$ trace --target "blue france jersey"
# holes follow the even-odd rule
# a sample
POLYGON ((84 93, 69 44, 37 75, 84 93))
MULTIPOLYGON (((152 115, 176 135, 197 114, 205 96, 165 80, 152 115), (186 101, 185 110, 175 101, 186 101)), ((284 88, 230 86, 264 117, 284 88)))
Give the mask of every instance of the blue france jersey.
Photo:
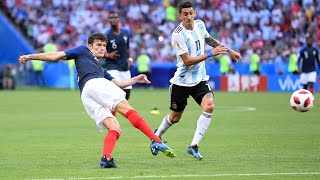
POLYGON ((108 70, 129 71, 128 62, 128 54, 129 42, 130 34, 129 30, 124 28, 120 28, 120 34, 118 35, 112 34, 114 33, 110 30, 109 29, 106 33, 107 39, 107 44, 106 48, 108 53, 115 51, 120 55, 117 59, 114 59, 106 58, 106 62, 105 67, 108 70))
POLYGON ((72 48, 64 51, 66 55, 67 59, 74 59, 78 75, 78 83, 80 91, 81 93, 82 91, 84 86, 87 81, 94 78, 105 78, 111 81, 113 78, 107 71, 103 69, 103 68, 99 62, 97 57, 94 56, 86 46, 77 46, 79 47, 72 48))
MULTIPOLYGON (((299 54, 299 60, 303 61, 302 62, 302 69, 301 67, 302 72, 306 73, 316 71, 316 67, 315 66, 316 62, 318 62, 319 56, 318 49, 314 47, 309 48, 305 46, 305 47, 302 48, 299 54)), ((319 67, 319 64, 318 65, 319 67)))

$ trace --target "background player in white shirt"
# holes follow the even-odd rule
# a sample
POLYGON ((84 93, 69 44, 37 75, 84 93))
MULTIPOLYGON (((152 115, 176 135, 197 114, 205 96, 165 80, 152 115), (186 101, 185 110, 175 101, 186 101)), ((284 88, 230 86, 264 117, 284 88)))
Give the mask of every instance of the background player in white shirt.
POLYGON ((188 153, 192 155, 197 159, 203 159, 198 150, 198 145, 209 126, 214 108, 213 95, 212 91, 208 83, 209 76, 206 73, 205 64, 204 60, 210 57, 222 54, 229 53, 232 60, 236 62, 241 61, 242 59, 240 54, 228 48, 210 36, 206 29, 204 22, 200 20, 194 20, 196 13, 191 2, 184 2, 179 5, 179 17, 182 22, 174 31, 172 34, 172 45, 176 53, 177 63, 177 69, 173 78, 169 81, 171 82, 170 91, 170 106, 171 112, 167 115, 164 118, 158 129, 155 130, 157 135, 161 138, 168 128, 179 121, 187 104, 187 98, 191 95, 194 99, 202 108, 202 112, 197 122, 197 127, 192 141, 187 150, 188 153), (213 47, 211 51, 204 53, 204 49, 205 43, 213 47))

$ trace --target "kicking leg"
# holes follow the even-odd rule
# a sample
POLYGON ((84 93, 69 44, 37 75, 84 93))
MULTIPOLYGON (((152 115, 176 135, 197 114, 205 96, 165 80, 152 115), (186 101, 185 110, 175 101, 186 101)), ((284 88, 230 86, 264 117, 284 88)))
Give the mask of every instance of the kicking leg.
POLYGON ((129 120, 132 125, 141 131, 152 141, 151 148, 159 150, 165 153, 165 155, 169 156, 170 157, 174 157, 176 156, 172 149, 163 144, 160 138, 154 134, 154 133, 151 128, 145 120, 129 105, 128 101, 124 100, 122 101, 116 105, 116 111, 123 115, 129 120))

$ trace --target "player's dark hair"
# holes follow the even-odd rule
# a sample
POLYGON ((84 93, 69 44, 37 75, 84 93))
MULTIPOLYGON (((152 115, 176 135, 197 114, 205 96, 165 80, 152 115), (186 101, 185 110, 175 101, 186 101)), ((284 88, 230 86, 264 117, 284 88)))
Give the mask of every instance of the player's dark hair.
POLYGON ((180 11, 184 8, 193 8, 193 4, 189 1, 187 1, 180 3, 180 4, 178 8, 180 14, 182 12, 180 11))
POLYGON ((119 14, 115 11, 113 10, 110 10, 109 13, 108 17, 110 17, 110 15, 114 14, 118 15, 119 14))
POLYGON ((88 44, 93 44, 94 40, 97 40, 106 41, 107 39, 106 35, 103 35, 105 34, 98 32, 96 32, 92 34, 88 37, 88 44))

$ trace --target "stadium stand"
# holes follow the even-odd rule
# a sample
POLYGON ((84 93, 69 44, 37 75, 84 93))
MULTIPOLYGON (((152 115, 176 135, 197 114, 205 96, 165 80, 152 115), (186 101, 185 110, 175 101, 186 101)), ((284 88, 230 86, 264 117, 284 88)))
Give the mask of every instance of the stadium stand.
MULTIPOLYGON (((26 36, 34 40, 33 47, 40 47, 51 39, 57 44, 58 50, 67 48, 84 43, 88 34, 95 31, 103 32, 108 28, 107 15, 110 9, 118 11, 120 15, 120 20, 123 26, 130 28, 133 33, 131 46, 132 52, 136 52, 135 56, 139 55, 142 48, 147 49, 148 54, 154 62, 175 62, 174 55, 170 49, 170 38, 172 30, 176 25, 177 21, 168 20, 169 16, 166 10, 169 8, 176 7, 179 1, 159 0, 134 0, 130 1, 126 0, 117 1, 113 0, 107 1, 98 0, 78 1, 48 0, 39 1, 35 0, 6 0, 5 6, 7 10, 7 15, 19 26, 26 36), (159 36, 163 36, 163 40, 159 41, 159 36), (160 50, 155 52, 154 48, 160 50)), ((280 49, 281 55, 284 59, 288 58, 288 49, 292 49, 296 53, 304 41, 306 32, 311 32, 319 37, 320 33, 320 4, 318 0, 270 0, 258 1, 228 0, 202 1, 198 0, 194 2, 197 12, 197 16, 206 22, 207 27, 212 35, 224 43, 243 54, 245 63, 249 62, 248 56, 252 53, 252 49, 259 48, 263 50, 261 58, 263 62, 272 63, 276 55, 276 50, 280 49)), ((320 45, 319 38, 315 44, 320 45)))
MULTIPOLYGON (((107 1, 99 0, 81 0, 77 1, 51 0, 5 0, 0 3, 2 11, 29 41, 32 46, 36 49, 43 47, 45 43, 51 42, 55 44, 58 51, 85 43, 88 35, 95 31, 105 32, 109 25, 107 17, 111 9, 119 13, 122 26, 129 28, 132 34, 130 47, 135 58, 139 55, 142 50, 146 51, 156 68, 162 63, 175 62, 175 55, 171 49, 171 34, 178 21, 173 17, 174 9, 180 1, 176 0, 111 0, 107 1)), ((287 62, 291 52, 297 53, 304 43, 306 34, 311 33, 316 37, 320 37, 320 0, 264 0, 260 1, 248 0, 193 0, 197 13, 197 17, 205 22, 208 30, 211 35, 228 46, 242 53, 244 66, 235 65, 236 70, 244 74, 249 73, 247 68, 250 61, 250 56, 255 49, 261 49, 261 55, 262 74, 276 74, 274 63, 277 56, 277 65, 282 60, 285 65, 284 74, 287 73, 287 62)), ((213 58, 208 60, 209 66, 213 65, 217 60, 213 58)), ((316 38, 315 46, 320 47, 320 39, 316 38)))

